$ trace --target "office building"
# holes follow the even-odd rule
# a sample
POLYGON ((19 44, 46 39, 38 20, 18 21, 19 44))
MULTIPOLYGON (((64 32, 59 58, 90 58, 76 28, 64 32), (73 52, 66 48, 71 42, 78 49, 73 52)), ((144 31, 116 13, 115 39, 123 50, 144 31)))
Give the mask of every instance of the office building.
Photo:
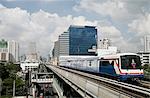
POLYGON ((59 54, 62 55, 69 55, 69 33, 67 32, 62 33, 59 37, 59 54))
POLYGON ((93 26, 70 26, 68 30, 69 34, 69 55, 95 55, 95 52, 88 52, 88 50, 93 48, 96 47, 97 47, 97 29, 93 26))
POLYGON ((136 54, 139 54, 141 58, 141 61, 142 65, 146 64, 150 64, 150 35, 146 35, 145 37, 144 35, 144 51, 141 51, 136 54))
POLYGON ((52 51, 52 57, 53 55, 52 60, 54 65, 57 65, 57 61, 59 56, 59 41, 55 41, 53 50, 52 51))
POLYGON ((101 39, 99 43, 98 48, 96 50, 97 55, 99 56, 109 54, 116 54, 117 52, 117 47, 111 46, 110 41, 108 38, 103 38, 105 39, 101 39))
POLYGON ((144 52, 150 52, 150 35, 146 35, 144 38, 144 52))
POLYGON ((3 38, 0 42, 0 61, 5 62, 18 62, 19 60, 19 44, 17 42, 13 41, 5 41, 3 38))
POLYGON ((8 42, 3 39, 0 41, 0 61, 3 62, 9 61, 9 55, 10 55, 8 51, 9 51, 8 48, 8 42))
POLYGON ((58 57, 59 55, 59 41, 55 41, 54 46, 52 53, 53 57, 58 57))
POLYGON ((38 67, 40 63, 40 62, 36 49, 36 43, 34 42, 30 42, 28 45, 28 50, 26 56, 26 58, 23 62, 22 60, 20 65, 22 69, 22 70, 26 72, 26 71, 31 70, 35 71, 38 67))
POLYGON ((30 42, 28 46, 28 50, 26 56, 26 61, 29 62, 38 62, 39 59, 38 56, 36 49, 36 43, 34 42, 30 42))
POLYGON ((101 39, 98 46, 98 49, 109 49, 107 48, 111 46, 110 43, 110 39, 106 38, 103 39, 101 39))
POLYGON ((141 59, 141 63, 142 65, 146 64, 150 64, 150 52, 145 52, 139 51, 141 52, 136 53, 139 54, 141 59))
POLYGON ((8 48, 9 52, 12 56, 10 59, 12 60, 10 61, 17 62, 19 61, 19 44, 13 40, 14 41, 8 41, 8 48))
POLYGON ((88 50, 96 49, 97 47, 97 29, 93 26, 70 26, 68 30, 68 31, 63 33, 59 36, 58 41, 55 42, 53 51, 52 56, 53 54, 53 58, 58 58, 59 56, 70 55, 96 55, 95 52, 96 51, 90 51, 88 50))

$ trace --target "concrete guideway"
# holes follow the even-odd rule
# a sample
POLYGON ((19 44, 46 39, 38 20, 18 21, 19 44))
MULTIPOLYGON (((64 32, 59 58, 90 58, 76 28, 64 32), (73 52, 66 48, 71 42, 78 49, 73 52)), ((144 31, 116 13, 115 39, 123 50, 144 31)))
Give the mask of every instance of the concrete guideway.
POLYGON ((127 96, 117 92, 109 89, 105 87, 101 86, 103 85, 98 84, 86 79, 86 78, 81 77, 77 75, 63 70, 53 66, 49 66, 54 72, 61 76, 61 78, 64 78, 66 82, 69 82, 67 83, 71 85, 70 86, 74 88, 78 93, 82 95, 83 98, 90 98, 92 97, 97 98, 101 98, 99 97, 104 98, 131 98, 127 96))
POLYGON ((127 98, 134 97, 145 98, 149 98, 150 94, 150 93, 149 89, 144 88, 132 85, 126 83, 120 82, 114 80, 108 79, 93 75, 90 75, 86 73, 84 73, 82 74, 85 74, 86 78, 76 73, 79 73, 83 73, 81 72, 74 73, 66 70, 64 70, 54 66, 46 66, 49 67, 51 69, 58 75, 74 88, 80 94, 84 97, 84 98, 88 96, 90 97, 99 98, 99 97, 106 98, 127 98), (87 78, 88 77, 90 78, 87 78), (130 91, 127 91, 128 90, 130 91))
POLYGON ((57 92, 59 97, 60 98, 64 98, 63 92, 61 88, 59 86, 55 79, 53 79, 53 86, 57 92))
MULTIPOLYGON (((56 91, 59 97, 60 98, 64 98, 65 96, 63 95, 65 91, 62 90, 59 86, 55 80, 54 76, 54 73, 62 79, 69 85, 84 98, 122 98, 129 98, 133 97, 138 98, 149 98, 150 94, 150 90, 149 92, 148 89, 140 87, 139 87, 129 84, 105 78, 98 76, 93 75, 91 74, 85 73, 78 71, 73 70, 55 66, 47 65, 46 66, 48 69, 52 70, 52 72, 48 72, 43 66, 45 66, 45 65, 38 67, 42 69, 44 68, 45 69, 44 71, 39 69, 41 71, 32 72, 31 75, 31 82, 34 83, 52 83, 52 85, 56 91), (146 97, 144 96, 147 95, 146 97), (32 76, 33 74, 33 78, 32 76), (141 95, 142 94, 144 95, 141 95)), ((33 91, 34 93, 34 89, 32 89, 33 91)), ((35 88, 36 90, 36 87, 32 87, 35 88)))
POLYGON ((141 85, 145 87, 150 89, 150 81, 140 81, 141 85))

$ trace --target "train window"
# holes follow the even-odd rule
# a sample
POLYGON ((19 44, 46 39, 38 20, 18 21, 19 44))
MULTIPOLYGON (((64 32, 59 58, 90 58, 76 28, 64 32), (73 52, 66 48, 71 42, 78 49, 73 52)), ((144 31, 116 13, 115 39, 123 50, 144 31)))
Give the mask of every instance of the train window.
POLYGON ((91 61, 89 61, 89 66, 91 66, 91 61))
POLYGON ((101 61, 101 66, 106 66, 110 65, 109 61, 101 61))
POLYGON ((135 55, 136 56, 132 55, 124 55, 126 56, 121 56, 121 68, 124 69, 141 69, 141 66, 140 57, 135 55))
POLYGON ((114 64, 118 64, 118 60, 114 60, 116 59, 112 60, 114 59, 110 60, 101 60, 100 62, 100 66, 108 66, 112 65, 113 67, 114 64))

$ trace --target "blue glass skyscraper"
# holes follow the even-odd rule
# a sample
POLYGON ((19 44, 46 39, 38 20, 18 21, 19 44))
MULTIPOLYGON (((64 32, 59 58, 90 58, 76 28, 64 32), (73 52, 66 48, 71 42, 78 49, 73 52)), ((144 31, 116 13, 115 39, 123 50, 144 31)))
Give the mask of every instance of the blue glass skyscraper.
POLYGON ((70 26, 67 32, 62 33, 59 37, 57 41, 55 42, 53 52, 53 57, 57 62, 57 60, 59 57, 60 56, 77 55, 86 55, 91 56, 96 55, 97 41, 97 30, 95 26, 70 26))
POLYGON ((94 48, 92 47, 97 47, 97 28, 96 30, 95 26, 70 26, 68 30, 69 34, 69 55, 95 55, 95 52, 88 52, 88 50, 94 48))

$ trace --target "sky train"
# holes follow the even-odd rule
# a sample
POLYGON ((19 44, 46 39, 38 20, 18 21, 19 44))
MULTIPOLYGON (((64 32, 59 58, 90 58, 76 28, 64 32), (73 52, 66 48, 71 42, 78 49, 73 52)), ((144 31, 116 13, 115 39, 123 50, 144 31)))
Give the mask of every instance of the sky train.
POLYGON ((60 56, 59 61, 59 65, 63 67, 66 67, 83 71, 94 73, 107 76, 112 77, 118 80, 123 81, 129 80, 132 79, 143 79, 144 77, 143 70, 141 64, 139 55, 138 55, 134 53, 120 53, 118 54, 111 55, 97 56, 60 56))

